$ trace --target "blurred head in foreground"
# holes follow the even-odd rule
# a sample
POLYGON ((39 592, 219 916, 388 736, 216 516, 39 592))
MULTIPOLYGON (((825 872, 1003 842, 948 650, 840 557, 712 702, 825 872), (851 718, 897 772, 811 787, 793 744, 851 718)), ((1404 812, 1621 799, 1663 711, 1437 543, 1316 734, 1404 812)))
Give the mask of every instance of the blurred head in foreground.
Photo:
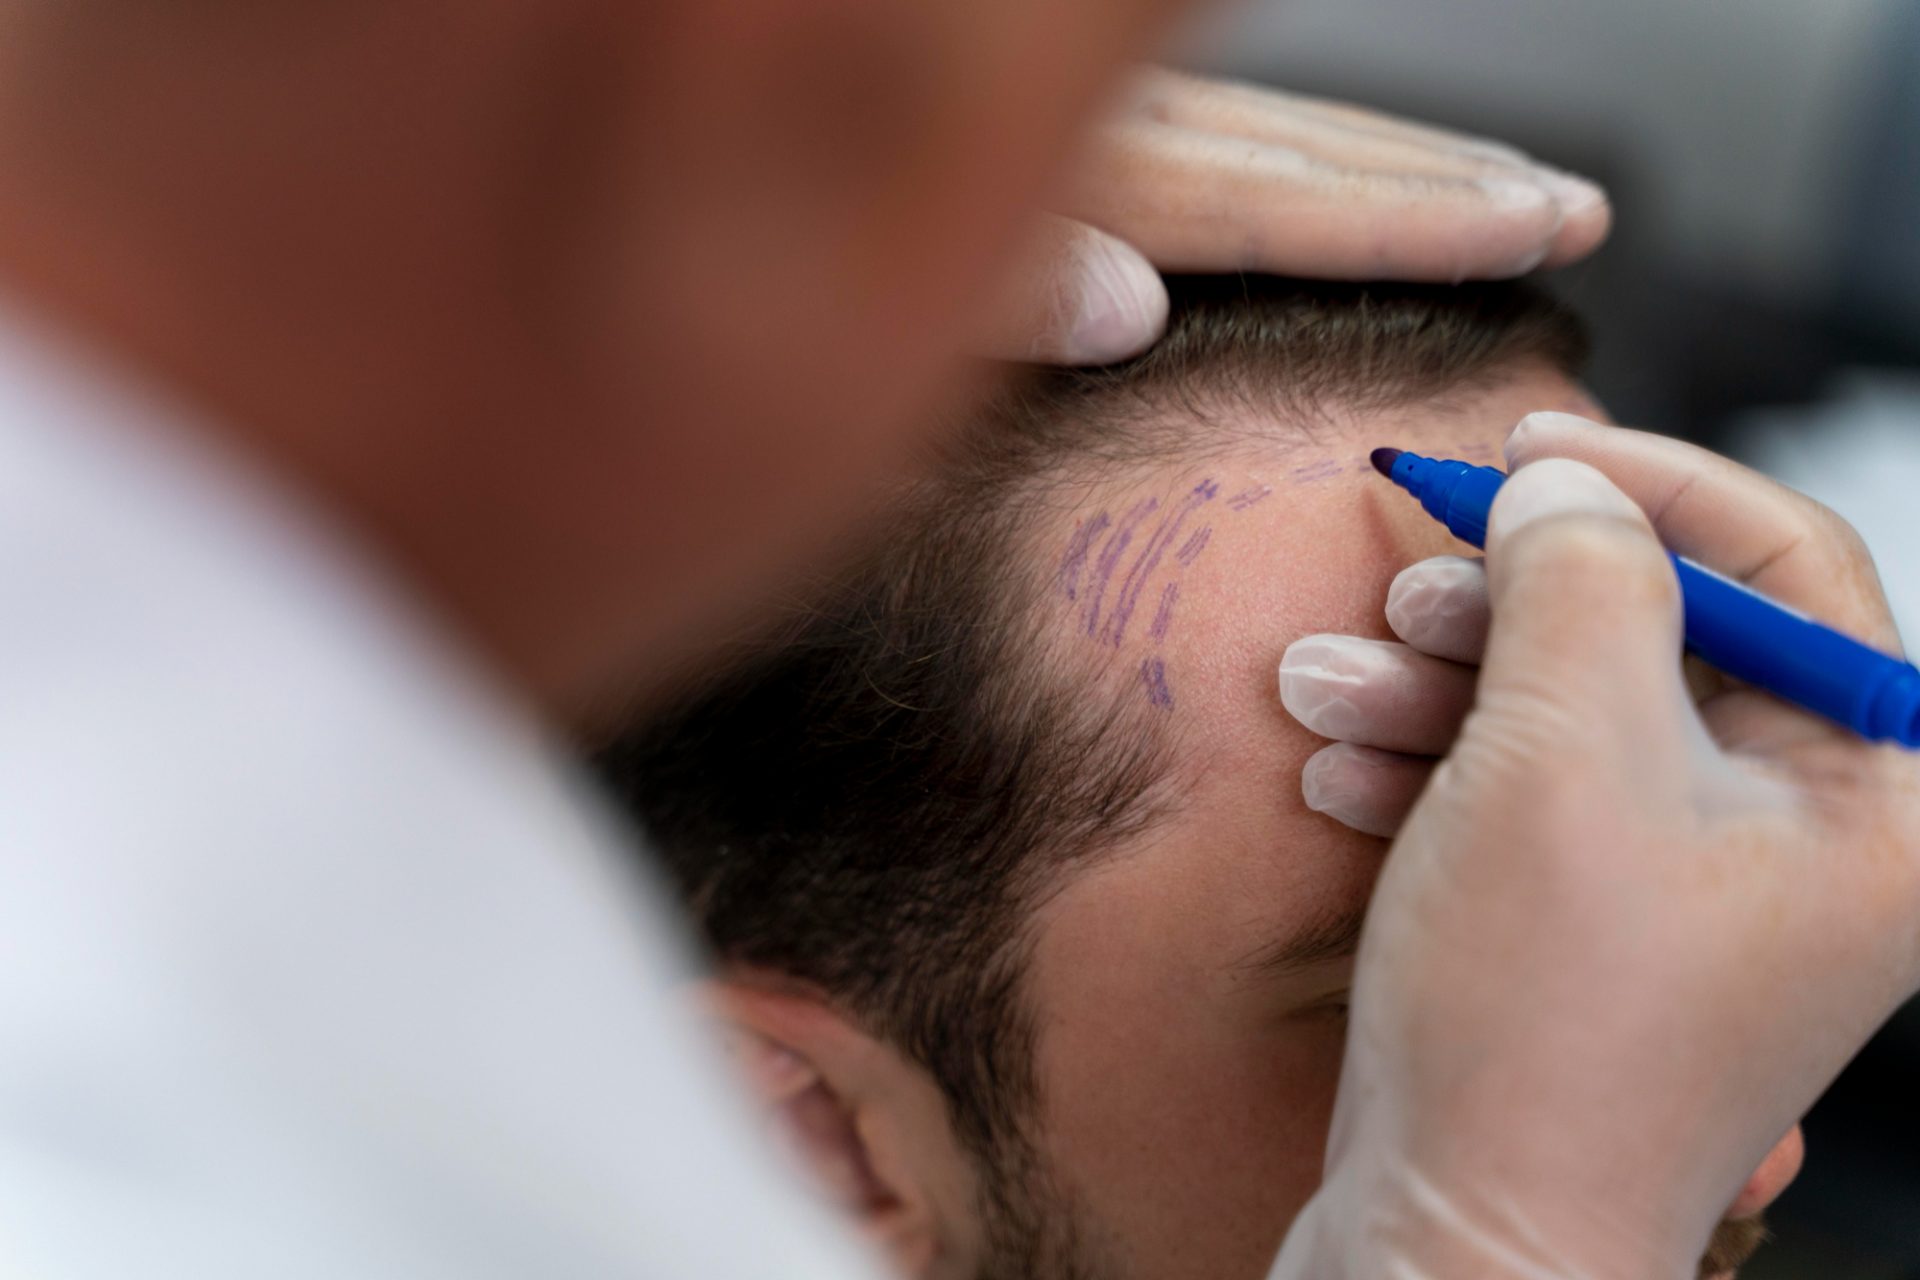
MULTIPOLYGON (((931 479, 900 495, 886 541, 763 642, 603 755, 605 774, 643 821, 719 957, 713 1000, 764 1103, 834 1200, 914 1276, 1258 1280, 1318 1178, 1346 1029, 1345 1002, 1362 913, 1386 846, 1304 808, 1297 777, 1317 742, 1280 709, 1275 663, 1289 641, 1317 631, 1387 636, 1379 612, 1393 573, 1450 546, 1443 531, 1367 466, 1375 444, 1492 462, 1514 421, 1538 408, 1597 413, 1577 382, 1586 347, 1576 319, 1527 287, 1387 288, 1228 279, 1179 284, 1170 338, 1142 359, 1104 371, 1039 373, 969 420, 931 479)), ((1759 1238, 1754 1221, 1723 1225, 1704 1274, 1729 1270, 1759 1238)), ((1791 1176, 1790 1155, 1734 1206, 1752 1216, 1791 1176)))
POLYGON ((1085 119, 1188 0, 473 0, 458 5, 412 0, 0 0, 0 296, 140 372, 357 537, 510 677, 546 699, 571 702, 688 642, 751 583, 817 548, 899 459, 913 423, 946 391, 972 311, 1085 119))

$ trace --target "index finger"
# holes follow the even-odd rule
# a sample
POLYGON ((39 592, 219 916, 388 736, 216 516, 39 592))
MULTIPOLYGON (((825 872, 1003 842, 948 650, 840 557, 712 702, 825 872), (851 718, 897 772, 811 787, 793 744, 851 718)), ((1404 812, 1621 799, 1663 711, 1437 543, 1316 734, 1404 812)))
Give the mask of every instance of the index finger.
POLYGON ((1667 548, 1745 584, 1767 596, 1889 652, 1900 653, 1899 636, 1870 554, 1851 526, 1823 505, 1738 463, 1688 443, 1624 428, 1605 427, 1568 414, 1540 413, 1523 420, 1507 442, 1507 459, 1515 468, 1546 457, 1572 458, 1601 471, 1643 508, 1667 548))

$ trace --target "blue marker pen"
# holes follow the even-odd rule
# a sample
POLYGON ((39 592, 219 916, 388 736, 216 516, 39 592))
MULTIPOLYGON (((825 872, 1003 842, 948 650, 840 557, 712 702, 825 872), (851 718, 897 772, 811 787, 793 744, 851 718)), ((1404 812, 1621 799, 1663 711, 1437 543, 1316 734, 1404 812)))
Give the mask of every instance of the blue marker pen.
MULTIPOLYGON (((1685 639, 1689 651, 1726 674, 1839 723, 1874 741, 1892 740, 1910 748, 1920 747, 1920 669, 1839 633, 1683 557, 1672 556, 1684 603, 1685 639)), ((1426 511, 1464 541, 1483 548, 1491 504, 1507 476, 1497 469, 1385 448, 1372 452, 1373 466, 1421 502, 1426 511)))

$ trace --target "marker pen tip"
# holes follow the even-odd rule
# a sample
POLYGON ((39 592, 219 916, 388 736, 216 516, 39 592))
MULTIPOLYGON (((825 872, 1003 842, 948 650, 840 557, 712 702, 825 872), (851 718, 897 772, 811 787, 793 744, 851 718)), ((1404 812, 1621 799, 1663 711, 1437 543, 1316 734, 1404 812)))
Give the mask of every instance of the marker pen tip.
POLYGON ((1403 451, 1393 448, 1383 447, 1374 449, 1370 455, 1370 461, 1373 467, 1384 476, 1391 476, 1393 466, 1403 451))

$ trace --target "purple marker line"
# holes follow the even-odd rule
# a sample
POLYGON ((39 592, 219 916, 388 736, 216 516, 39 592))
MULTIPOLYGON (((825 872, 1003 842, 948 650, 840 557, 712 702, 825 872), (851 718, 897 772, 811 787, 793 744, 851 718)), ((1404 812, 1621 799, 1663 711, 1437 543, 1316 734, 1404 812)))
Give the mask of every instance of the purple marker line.
POLYGON ((1491 444, 1484 442, 1476 442, 1458 446, 1454 451, 1456 456, 1467 458, 1484 458, 1491 457, 1496 451, 1491 444))
POLYGON ((1272 493, 1271 487, 1264 485, 1234 496, 1228 500, 1228 507, 1237 512, 1246 510, 1259 503, 1272 493))
POLYGON ((1149 630, 1149 637, 1157 642, 1165 639, 1171 624, 1174 607, 1179 595, 1179 586, 1177 582, 1169 582, 1164 587, 1156 614, 1149 630))
POLYGON ((1139 503, 1125 515, 1109 537, 1096 562, 1088 587, 1091 598, 1086 612, 1086 634, 1092 637, 1097 632, 1101 609, 1107 586, 1115 569, 1131 542, 1135 528, 1159 506, 1157 498, 1148 498, 1139 503))
POLYGON ((1071 539, 1060 569, 1060 580, 1067 600, 1077 600, 1080 578, 1095 539, 1111 525, 1111 517, 1103 510, 1097 517, 1082 524, 1071 539))
POLYGON ((1341 473, 1345 468, 1338 462, 1330 459, 1291 471, 1290 476, 1298 482, 1307 482, 1330 478, 1341 473))
POLYGON ((1141 676, 1150 705, 1170 710, 1174 707, 1174 699, 1167 681, 1164 661, 1158 657, 1143 659, 1140 669, 1141 676))
POLYGON ((1116 647, 1120 645, 1140 595, 1168 549, 1180 533, 1182 525, 1193 512, 1219 495, 1219 485, 1211 480, 1202 481, 1188 496, 1178 510, 1165 518, 1124 579, 1118 599, 1108 619, 1102 638, 1116 647))
POLYGON ((1194 533, 1176 554, 1176 558, 1183 567, 1190 567, 1198 558, 1211 540, 1212 526, 1206 526, 1194 533))

